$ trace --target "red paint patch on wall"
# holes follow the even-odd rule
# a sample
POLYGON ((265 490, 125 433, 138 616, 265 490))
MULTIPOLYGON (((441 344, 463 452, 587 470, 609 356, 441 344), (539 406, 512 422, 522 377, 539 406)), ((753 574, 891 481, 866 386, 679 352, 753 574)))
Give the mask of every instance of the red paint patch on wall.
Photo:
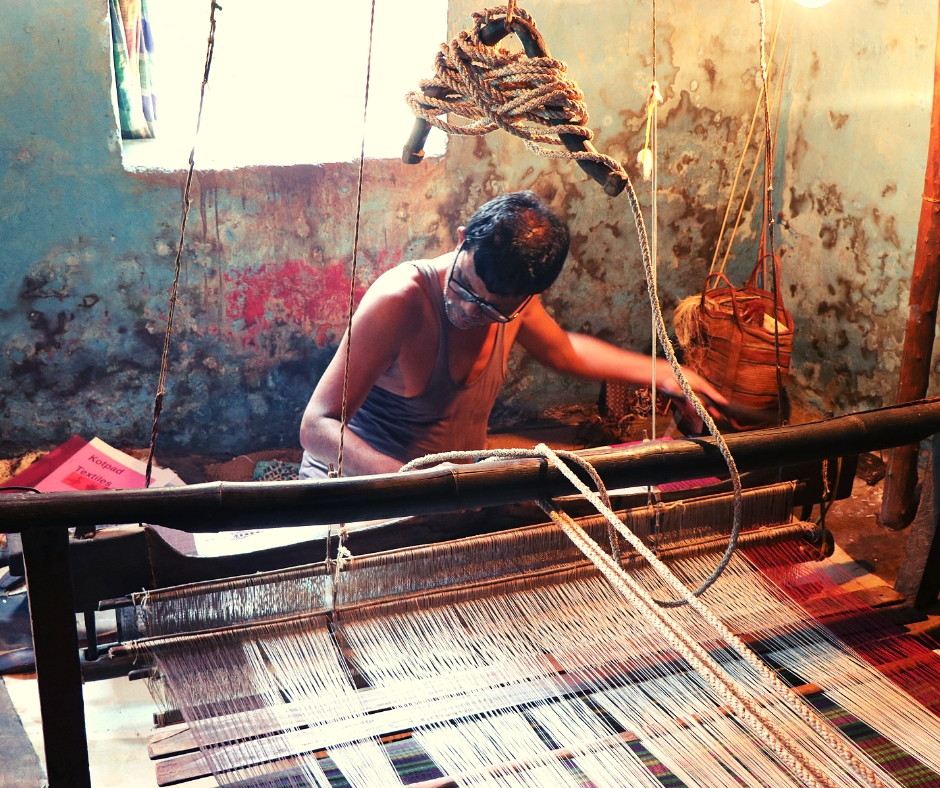
MULTIPOLYGON (((297 326, 306 336, 316 335, 317 341, 325 340, 324 332, 317 330, 323 324, 346 327, 350 282, 346 268, 339 263, 313 267, 302 260, 287 260, 280 263, 265 263, 258 267, 229 272, 224 276, 228 282, 226 312, 229 319, 241 323, 240 332, 244 341, 249 342, 260 334, 279 326, 297 326)), ((357 304, 367 288, 357 283, 355 298, 357 304)))

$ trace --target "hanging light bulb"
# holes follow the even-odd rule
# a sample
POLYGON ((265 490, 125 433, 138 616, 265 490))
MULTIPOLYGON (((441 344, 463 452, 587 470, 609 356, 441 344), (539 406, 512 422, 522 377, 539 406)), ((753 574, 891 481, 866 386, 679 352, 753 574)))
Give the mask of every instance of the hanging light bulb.
POLYGON ((827 4, 830 0, 796 0, 797 3, 802 6, 808 8, 817 8, 827 4))

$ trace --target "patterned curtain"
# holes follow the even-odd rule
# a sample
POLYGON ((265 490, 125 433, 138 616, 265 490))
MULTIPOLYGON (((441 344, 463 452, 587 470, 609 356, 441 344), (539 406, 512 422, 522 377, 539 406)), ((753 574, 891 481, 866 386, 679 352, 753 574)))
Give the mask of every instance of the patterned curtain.
POLYGON ((147 8, 147 0, 110 0, 110 16, 112 37, 115 79, 122 139, 151 138, 155 136, 156 100, 152 89, 153 43, 147 8))

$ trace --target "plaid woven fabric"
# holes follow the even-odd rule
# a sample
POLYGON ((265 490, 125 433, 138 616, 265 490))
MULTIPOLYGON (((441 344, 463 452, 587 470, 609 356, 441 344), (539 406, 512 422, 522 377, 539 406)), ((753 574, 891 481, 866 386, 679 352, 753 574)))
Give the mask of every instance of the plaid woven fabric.
MULTIPOLYGON (((443 772, 436 766, 427 753, 415 739, 409 738, 384 745, 386 750, 393 765, 405 785, 443 777, 443 772)), ((332 788, 350 788, 349 784, 343 776, 334 762, 329 757, 319 762, 332 788)))
POLYGON ((849 713, 823 694, 818 694, 807 698, 813 707, 825 718, 837 726, 864 751, 894 777, 900 783, 908 788, 940 788, 940 775, 918 761, 864 722, 849 713))
MULTIPOLYGON (((906 788, 940 788, 940 775, 922 764, 872 728, 849 713, 822 693, 805 698, 821 715, 835 725, 906 788)), ((392 763, 405 785, 411 784, 444 776, 418 742, 413 739, 406 739, 385 745, 392 763)), ((685 784, 662 764, 641 742, 629 742, 629 747, 664 788, 684 788, 685 784)), ((332 788, 351 788, 333 761, 328 758, 320 762, 332 788)), ((564 761, 572 776, 574 785, 580 788, 597 788, 584 774, 573 761, 564 761)))
POLYGON ((630 748, 640 759, 646 767, 659 781, 666 788, 684 788, 684 783, 674 774, 670 771, 640 742, 633 742, 628 744, 630 748))

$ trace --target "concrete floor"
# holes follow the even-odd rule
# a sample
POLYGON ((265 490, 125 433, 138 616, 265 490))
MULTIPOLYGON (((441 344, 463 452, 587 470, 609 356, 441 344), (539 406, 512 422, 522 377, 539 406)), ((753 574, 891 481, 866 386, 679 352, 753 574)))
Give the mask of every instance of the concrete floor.
MULTIPOLYGON (((153 713, 156 708, 143 682, 119 678, 86 683, 83 688, 92 786, 96 788, 157 788, 154 767, 147 754, 147 741, 153 726, 153 713)), ((3 683, 26 734, 42 761, 43 743, 37 686, 34 673, 18 676, 5 676, 3 683)), ((17 788, 34 788, 29 785, 22 785, 17 788)))
POLYGON ((853 485, 853 497, 834 502, 826 517, 826 525, 833 533, 836 543, 860 565, 883 580, 886 585, 893 586, 904 558, 908 539, 911 532, 910 528, 900 531, 890 531, 877 524, 877 515, 880 511, 884 480, 872 485, 857 477, 853 485))

